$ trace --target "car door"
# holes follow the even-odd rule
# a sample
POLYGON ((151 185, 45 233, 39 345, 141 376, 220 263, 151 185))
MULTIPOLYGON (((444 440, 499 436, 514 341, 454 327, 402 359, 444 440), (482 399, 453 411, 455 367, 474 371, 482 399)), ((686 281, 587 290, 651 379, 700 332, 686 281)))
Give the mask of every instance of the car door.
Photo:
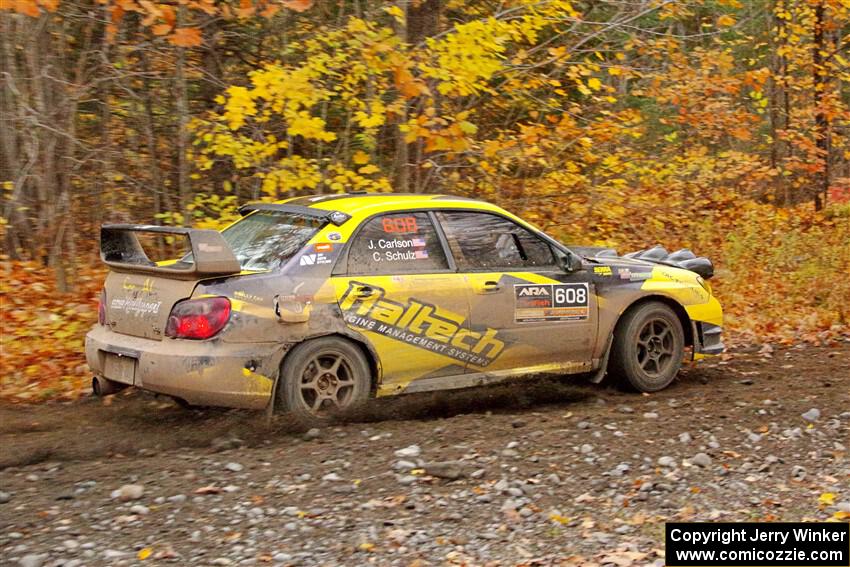
MULTIPOLYGON (((466 211, 440 211, 436 216, 445 235, 459 274, 467 279, 467 294, 470 305, 470 326, 473 332, 497 332, 505 347, 498 357, 487 365, 487 371, 515 371, 519 373, 547 371, 581 371, 590 368, 597 327, 597 301, 589 274, 584 270, 568 273, 549 242, 530 230, 503 216, 486 212, 466 211)), ((484 368, 471 363, 468 370, 478 371, 484 368)))
POLYGON ((382 378, 378 393, 386 394, 405 388, 414 380, 464 374, 471 339, 468 335, 468 301, 459 277, 451 267, 443 243, 429 212, 403 212, 378 215, 363 222, 348 245, 344 271, 332 278, 338 303, 348 326, 363 335, 377 354, 382 368, 382 378))

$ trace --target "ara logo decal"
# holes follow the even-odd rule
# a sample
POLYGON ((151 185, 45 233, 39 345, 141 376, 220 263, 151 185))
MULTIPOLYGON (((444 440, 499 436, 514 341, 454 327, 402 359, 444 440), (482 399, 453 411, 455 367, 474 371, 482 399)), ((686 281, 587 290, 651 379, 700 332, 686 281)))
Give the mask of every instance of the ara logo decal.
POLYGON ((518 297, 539 296, 549 296, 552 294, 550 292, 551 286, 537 285, 518 285, 517 295, 518 297))
POLYGON ((352 281, 339 303, 348 324, 369 331, 381 334, 415 347, 424 349, 481 367, 487 366, 500 355, 505 346, 504 342, 497 338, 498 330, 490 328, 478 331, 467 328, 462 316, 412 298, 405 303, 396 302, 385 298, 385 290, 374 285, 352 281), (364 287, 373 291, 366 296, 362 295, 364 287))

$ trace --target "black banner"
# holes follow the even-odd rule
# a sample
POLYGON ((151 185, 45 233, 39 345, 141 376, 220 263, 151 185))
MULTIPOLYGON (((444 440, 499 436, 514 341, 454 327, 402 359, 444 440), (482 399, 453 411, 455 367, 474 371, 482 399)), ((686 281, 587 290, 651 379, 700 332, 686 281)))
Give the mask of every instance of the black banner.
POLYGON ((850 523, 742 523, 720 522, 715 523, 666 523, 665 528, 665 562, 668 567, 772 567, 776 566, 799 567, 850 567, 850 523))

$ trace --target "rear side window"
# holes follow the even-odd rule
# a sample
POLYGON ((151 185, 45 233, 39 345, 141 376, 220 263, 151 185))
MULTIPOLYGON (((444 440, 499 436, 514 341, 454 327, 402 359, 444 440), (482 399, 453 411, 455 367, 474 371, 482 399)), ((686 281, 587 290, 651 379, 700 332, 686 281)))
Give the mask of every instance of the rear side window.
POLYGON ((427 213, 398 213, 378 216, 366 222, 356 235, 348 253, 348 274, 384 274, 425 273, 449 269, 447 259, 435 229, 427 213))
POLYGON ((223 231, 222 235, 233 251, 243 270, 274 270, 280 267, 303 247, 327 222, 323 220, 290 213, 267 211, 256 211, 223 231))
POLYGON ((452 253, 461 271, 539 268, 555 266, 556 262, 551 247, 547 242, 523 227, 505 218, 487 213, 465 212, 439 212, 438 218, 445 233, 452 253))

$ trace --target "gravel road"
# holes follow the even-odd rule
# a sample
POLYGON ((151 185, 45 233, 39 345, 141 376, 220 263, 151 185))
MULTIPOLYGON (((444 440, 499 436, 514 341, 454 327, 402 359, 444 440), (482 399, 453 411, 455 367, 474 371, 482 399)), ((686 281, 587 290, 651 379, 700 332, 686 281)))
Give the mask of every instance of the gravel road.
POLYGON ((548 379, 477 390, 376 401, 365 415, 319 430, 296 434, 283 422, 266 423, 262 415, 236 411, 179 409, 169 401, 133 392, 108 399, 36 406, 0 406, 0 564, 31 566, 132 565, 592 565, 614 567, 663 564, 664 521, 823 520, 850 510, 850 344, 741 352, 684 370, 672 388, 650 396, 548 379))

